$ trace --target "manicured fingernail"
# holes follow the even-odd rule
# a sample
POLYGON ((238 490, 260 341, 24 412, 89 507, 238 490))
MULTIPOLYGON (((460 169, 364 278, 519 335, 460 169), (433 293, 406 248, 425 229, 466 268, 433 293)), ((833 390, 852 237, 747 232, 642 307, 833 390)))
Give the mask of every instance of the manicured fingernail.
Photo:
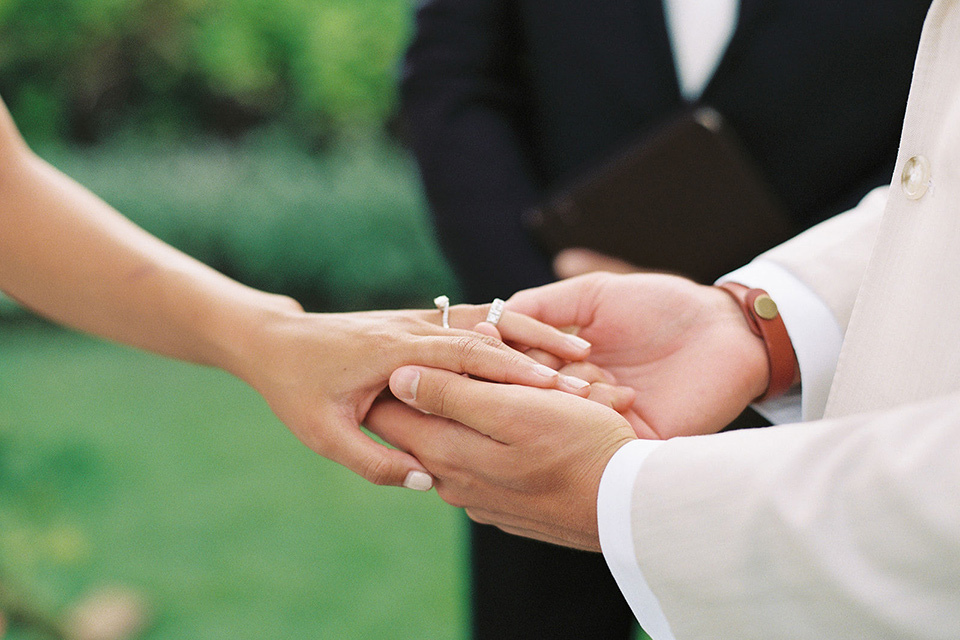
POLYGON ((568 342, 579 349, 585 350, 590 348, 592 346, 591 343, 576 335, 569 334, 567 337, 568 342))
POLYGON ((416 369, 408 368, 403 368, 397 374, 395 380, 395 385, 397 389, 399 399, 406 401, 412 401, 416 399, 420 377, 420 373, 416 369))
POLYGON ((419 491, 429 491, 433 485, 433 480, 430 475, 421 471, 411 470, 407 475, 403 483, 403 487, 419 491))
POLYGON ((575 389, 583 389, 591 384, 586 381, 576 377, 563 375, 562 379, 565 384, 575 389))
POLYGON ((538 364, 534 367, 534 371, 538 374, 545 377, 554 377, 558 375, 558 372, 555 370, 542 364, 538 364))

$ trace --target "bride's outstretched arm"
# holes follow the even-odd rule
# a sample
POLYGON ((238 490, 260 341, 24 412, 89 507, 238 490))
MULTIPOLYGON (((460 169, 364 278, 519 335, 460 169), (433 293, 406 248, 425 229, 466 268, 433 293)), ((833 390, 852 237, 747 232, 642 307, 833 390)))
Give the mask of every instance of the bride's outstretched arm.
MULTIPOLYGON (((306 314, 294 299, 252 289, 230 279, 146 233, 87 190, 33 154, 22 139, 4 105, 0 101, 0 289, 42 315, 67 326, 171 357, 223 369, 243 379, 260 392, 283 422, 309 447, 379 484, 429 487, 430 477, 411 455, 382 446, 362 433, 358 425, 396 367, 406 364, 422 364, 468 373, 478 377, 582 392, 579 382, 561 376, 490 337, 466 331, 484 319, 484 307, 455 308, 450 317, 461 328, 441 329, 439 312, 384 312, 353 314, 306 314)), ((506 314, 499 325, 504 337, 551 351, 566 359, 581 359, 588 349, 570 337, 517 314, 506 314)))

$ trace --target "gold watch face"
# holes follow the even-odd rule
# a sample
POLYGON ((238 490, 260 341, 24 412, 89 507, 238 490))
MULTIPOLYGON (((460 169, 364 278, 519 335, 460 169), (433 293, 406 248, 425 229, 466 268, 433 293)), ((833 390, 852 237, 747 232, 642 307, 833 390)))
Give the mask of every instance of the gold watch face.
POLYGON ((778 313, 778 309, 776 304, 768 295, 760 295, 753 302, 754 310, 759 317, 766 320, 771 320, 777 317, 778 313))

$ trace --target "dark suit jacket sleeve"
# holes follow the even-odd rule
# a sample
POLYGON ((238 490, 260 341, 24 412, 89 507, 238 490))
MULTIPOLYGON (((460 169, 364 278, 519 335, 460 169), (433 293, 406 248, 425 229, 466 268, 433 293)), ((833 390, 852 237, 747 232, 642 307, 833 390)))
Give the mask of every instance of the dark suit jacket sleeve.
POLYGON ((415 35, 406 57, 401 88, 402 112, 420 168, 427 195, 444 252, 452 262, 471 302, 484 302, 496 296, 505 297, 518 289, 541 284, 553 279, 547 259, 529 242, 522 228, 521 212, 539 198, 525 149, 524 134, 517 125, 517 114, 526 106, 518 75, 516 22, 508 13, 513 5, 505 0, 428 0, 418 9, 415 35))

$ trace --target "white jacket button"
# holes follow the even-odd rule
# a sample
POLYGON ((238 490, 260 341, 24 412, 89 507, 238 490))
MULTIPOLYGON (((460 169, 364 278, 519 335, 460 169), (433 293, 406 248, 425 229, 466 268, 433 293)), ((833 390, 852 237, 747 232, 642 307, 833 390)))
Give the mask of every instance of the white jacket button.
POLYGON ((930 163, 924 156, 918 155, 910 158, 904 165, 901 176, 901 183, 902 189, 907 198, 914 200, 921 198, 926 192, 928 188, 930 180, 930 163))

